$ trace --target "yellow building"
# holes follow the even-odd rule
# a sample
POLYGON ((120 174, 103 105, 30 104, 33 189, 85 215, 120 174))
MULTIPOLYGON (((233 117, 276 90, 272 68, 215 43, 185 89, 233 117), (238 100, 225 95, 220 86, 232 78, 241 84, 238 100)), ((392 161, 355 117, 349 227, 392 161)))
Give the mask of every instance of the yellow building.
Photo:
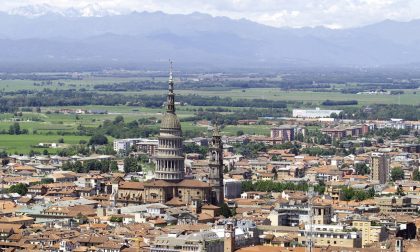
POLYGON ((385 227, 383 226, 373 226, 370 221, 366 220, 354 220, 352 224, 353 227, 361 231, 362 233, 362 246, 365 247, 370 244, 377 242, 381 242, 387 240, 388 236, 388 234, 385 227))

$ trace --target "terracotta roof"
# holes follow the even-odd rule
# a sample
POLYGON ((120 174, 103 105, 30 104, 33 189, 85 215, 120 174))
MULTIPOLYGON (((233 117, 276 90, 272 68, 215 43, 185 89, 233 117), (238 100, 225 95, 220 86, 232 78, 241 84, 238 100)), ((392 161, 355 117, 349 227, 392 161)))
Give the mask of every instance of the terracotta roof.
POLYGON ((23 225, 19 224, 12 224, 4 223, 0 223, 0 232, 6 232, 4 231, 9 232, 11 230, 16 233, 18 233, 19 230, 22 229, 23 225))
POLYGON ((169 187, 174 186, 174 184, 169 182, 167 182, 163 180, 152 180, 144 182, 144 186, 147 187, 169 187))
POLYGON ((214 219, 214 217, 213 217, 208 214, 204 213, 200 213, 199 215, 198 213, 198 220, 202 222, 207 221, 213 221, 214 219))
POLYGON ((211 186, 207 183, 201 181, 189 179, 185 179, 183 180, 177 184, 177 186, 182 187, 188 187, 205 188, 210 188, 211 186))
POLYGON ((210 204, 204 204, 202 207, 202 209, 214 209, 215 210, 220 209, 220 207, 210 204))
POLYGON ((355 175, 351 174, 353 175, 345 175, 344 174, 343 179, 352 179, 350 178, 359 179, 367 179, 370 177, 363 175, 355 175))
POLYGON ((127 181, 123 181, 119 183, 119 188, 122 189, 136 189, 134 190, 144 189, 144 184, 143 182, 127 181))
POLYGON ((177 197, 173 197, 173 198, 165 203, 166 205, 171 206, 183 206, 186 204, 184 203, 177 197))

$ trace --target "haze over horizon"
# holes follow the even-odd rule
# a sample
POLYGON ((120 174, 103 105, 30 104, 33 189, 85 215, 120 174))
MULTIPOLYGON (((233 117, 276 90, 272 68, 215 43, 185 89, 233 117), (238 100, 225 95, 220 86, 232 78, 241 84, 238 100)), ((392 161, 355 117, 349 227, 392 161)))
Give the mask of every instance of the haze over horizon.
POLYGON ((167 2, 152 0, 118 0, 114 1, 108 0, 99 1, 95 0, 72 1, 64 0, 47 1, 43 0, 21 0, 17 1, 3 0, 0 6, 0 11, 15 14, 29 16, 38 16, 50 12, 68 15, 97 16, 127 14, 131 12, 155 12, 159 11, 169 14, 190 14, 196 12, 217 16, 228 17, 234 19, 247 19, 258 23, 276 27, 290 27, 294 28, 309 27, 325 27, 335 29, 351 28, 364 26, 383 21, 387 19, 397 21, 408 21, 420 18, 420 1, 410 0, 341 0, 337 1, 331 0, 314 1, 302 0, 291 1, 283 0, 263 0, 258 2, 250 0, 218 0, 210 1, 200 0, 196 1, 178 0, 167 2))
POLYGON ((420 1, 389 0, 385 1, 368 0, 330 1, 285 1, 263 0, 259 6, 251 5, 256 1, 240 0, 219 0, 208 3, 201 0, 191 3, 184 0, 177 0, 164 4, 151 0, 85 1, 60 0, 56 1, 26 0, 13 1, 5 0, 0 6, 0 70, 25 68, 30 70, 55 68, 61 65, 60 69, 110 68, 166 65, 168 57, 187 67, 197 67, 201 69, 240 68, 317 67, 403 67, 418 68, 420 64, 420 1))

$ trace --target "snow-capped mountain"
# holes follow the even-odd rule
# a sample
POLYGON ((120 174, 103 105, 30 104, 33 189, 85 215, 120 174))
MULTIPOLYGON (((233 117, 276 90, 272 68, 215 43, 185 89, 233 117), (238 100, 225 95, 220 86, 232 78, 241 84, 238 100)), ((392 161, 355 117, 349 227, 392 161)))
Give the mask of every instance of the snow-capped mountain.
POLYGON ((289 28, 274 28, 246 20, 236 20, 223 17, 213 17, 207 14, 195 13, 186 15, 176 14, 166 14, 162 12, 133 12, 114 16, 115 12, 105 11, 98 5, 92 5, 81 8, 62 9, 44 5, 21 8, 14 11, 15 16, 0 12, 0 65, 16 65, 30 62, 35 65, 57 64, 82 66, 90 64, 104 66, 111 64, 122 66, 140 62, 147 63, 160 61, 169 57, 181 59, 188 64, 194 65, 199 64, 221 66, 261 66, 265 67, 282 65, 303 66, 376 66, 418 64, 420 57, 420 20, 405 22, 386 21, 359 28, 336 30, 318 27, 297 29, 289 28))
POLYGON ((46 4, 30 5, 23 6, 10 10, 7 14, 29 17, 38 17, 51 14, 64 16, 65 17, 101 17, 106 16, 117 15, 122 14, 115 10, 110 10, 104 9, 100 4, 94 3, 96 4, 91 4, 80 7, 62 8, 57 7, 46 4))
POLYGON ((39 4, 37 5, 29 5, 18 7, 13 9, 8 12, 11 15, 15 15, 31 17, 36 17, 45 15, 53 13, 58 13, 62 12, 59 9, 47 4, 39 4))

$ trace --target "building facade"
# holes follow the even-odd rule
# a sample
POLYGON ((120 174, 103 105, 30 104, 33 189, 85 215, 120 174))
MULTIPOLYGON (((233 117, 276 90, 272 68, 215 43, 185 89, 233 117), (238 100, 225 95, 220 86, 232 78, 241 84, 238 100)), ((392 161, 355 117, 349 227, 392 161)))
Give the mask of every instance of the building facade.
POLYGON ((384 241, 388 239, 388 234, 386 230, 386 228, 387 227, 378 225, 376 226, 372 225, 371 221, 367 220, 354 220, 352 224, 353 227, 361 231, 362 233, 362 246, 365 247, 376 242, 380 242, 384 241))
POLYGON ((384 184, 388 181, 389 175, 389 160, 386 154, 382 153, 372 153, 371 158, 371 179, 375 181, 379 181, 380 184, 384 184))

